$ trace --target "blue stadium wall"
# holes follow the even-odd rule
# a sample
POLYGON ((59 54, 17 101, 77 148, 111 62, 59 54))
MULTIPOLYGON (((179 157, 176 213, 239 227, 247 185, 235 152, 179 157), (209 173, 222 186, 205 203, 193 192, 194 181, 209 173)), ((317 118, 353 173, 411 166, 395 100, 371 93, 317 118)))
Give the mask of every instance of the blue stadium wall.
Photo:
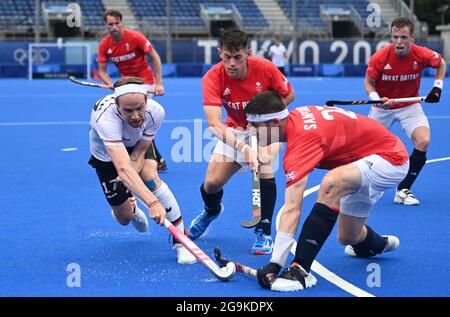
MULTIPOLYGON (((289 59, 288 75, 293 76, 363 76, 365 72, 367 61, 377 49, 387 41, 343 41, 339 40, 331 41, 308 41, 299 41, 295 50, 297 54, 297 60, 293 60, 294 52, 293 45, 285 44, 288 49, 289 59)), ((163 76, 193 77, 201 76, 215 63, 220 61, 216 50, 217 40, 182 40, 173 42, 173 64, 166 64, 166 41, 151 41, 161 57, 163 64, 163 76)), ((28 42, 19 41, 0 42, 0 77, 28 77, 28 42)), ((45 64, 35 66, 34 72, 45 72, 70 71, 84 69, 82 65, 71 65, 63 51, 56 52, 52 49, 52 53, 45 64)), ((266 57, 267 49, 271 45, 271 41, 252 41, 251 46, 255 55, 266 57)), ((442 53, 443 45, 439 42, 419 42, 418 44, 426 46, 435 51, 442 53)), ((90 44, 92 48, 92 69, 96 70, 96 49, 99 42, 84 42, 90 44)), ((118 75, 116 67, 112 66, 107 69, 113 77, 118 75)), ((425 76, 435 74, 431 68, 424 71, 425 76)))

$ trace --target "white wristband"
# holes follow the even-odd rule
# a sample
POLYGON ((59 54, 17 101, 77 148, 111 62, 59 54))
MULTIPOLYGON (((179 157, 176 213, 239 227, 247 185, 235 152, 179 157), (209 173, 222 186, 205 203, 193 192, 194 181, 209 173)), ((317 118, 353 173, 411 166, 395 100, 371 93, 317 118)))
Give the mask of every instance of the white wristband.
POLYGON ((381 99, 379 95, 376 91, 374 91, 370 93, 369 96, 370 100, 379 100, 381 99))
POLYGON ((251 147, 247 144, 245 144, 241 150, 240 152, 243 153, 245 152, 246 148, 250 148, 251 147))
POLYGON ((439 79, 435 79, 434 84, 433 88, 434 87, 437 87, 441 89, 442 91, 443 87, 443 80, 439 79))

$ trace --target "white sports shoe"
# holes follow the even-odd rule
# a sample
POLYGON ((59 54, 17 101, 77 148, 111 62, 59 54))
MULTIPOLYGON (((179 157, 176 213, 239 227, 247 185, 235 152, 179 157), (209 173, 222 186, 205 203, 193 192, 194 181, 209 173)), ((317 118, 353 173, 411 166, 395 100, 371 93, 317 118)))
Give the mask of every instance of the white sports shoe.
POLYGON ((148 229, 148 220, 144 212, 136 205, 133 217, 132 216, 131 224, 140 232, 146 232, 148 229))
MULTIPOLYGON (((128 198, 134 209, 134 214, 131 220, 131 224, 140 232, 146 232, 148 229, 148 221, 146 216, 144 212, 137 206, 135 197, 128 198)), ((118 221, 115 215, 113 210, 111 208, 111 213, 114 220, 118 221)))
POLYGON ((411 206, 412 205, 419 205, 419 200, 416 198, 415 197, 409 189, 403 189, 399 190, 401 191, 397 190, 394 198, 394 202, 398 204, 402 204, 411 206))
POLYGON ((194 255, 193 255, 180 243, 175 243, 174 248, 176 249, 177 255, 177 262, 180 264, 193 264, 197 262, 197 260, 194 255))
POLYGON ((271 286, 271 290, 274 291, 284 292, 291 291, 296 291, 301 290, 315 286, 317 282, 317 280, 311 273, 307 273, 300 265, 293 264, 280 273, 279 277, 275 279, 271 286))
MULTIPOLYGON (((381 237, 385 238, 387 242, 385 247, 382 253, 386 252, 390 252, 395 250, 399 247, 400 243, 398 237, 391 235, 384 235, 381 237)), ((356 257, 357 257, 356 253, 351 245, 347 245, 345 248, 345 254, 349 256, 356 257)))

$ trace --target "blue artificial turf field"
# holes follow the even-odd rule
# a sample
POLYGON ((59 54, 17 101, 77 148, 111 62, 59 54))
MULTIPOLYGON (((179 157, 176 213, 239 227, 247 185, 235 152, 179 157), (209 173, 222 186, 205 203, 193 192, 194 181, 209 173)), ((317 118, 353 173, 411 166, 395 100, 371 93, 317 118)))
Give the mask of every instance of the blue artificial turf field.
MULTIPOLYGON (((88 121, 93 103, 109 91, 75 85, 67 80, 0 80, 0 131, 4 141, 0 162, 2 181, 0 187, 0 296, 126 296, 225 297, 354 296, 361 294, 380 296, 450 296, 450 280, 448 270, 450 259, 450 217, 447 199, 449 194, 450 152, 448 137, 450 133, 450 95, 444 90, 440 104, 423 104, 430 121, 432 138, 428 159, 444 159, 426 165, 412 190, 422 203, 417 207, 398 206, 393 203, 394 190, 387 191, 370 215, 368 223, 379 232, 397 235, 402 242, 398 251, 367 260, 347 258, 336 239, 336 227, 318 257, 318 261, 333 273, 354 286, 351 290, 344 290, 315 273, 318 278, 317 286, 302 292, 276 293, 260 288, 253 278, 238 274, 228 283, 219 282, 201 264, 177 265, 175 252, 169 243, 167 230, 152 223, 149 233, 139 234, 130 226, 122 227, 113 220, 93 169, 89 166, 88 121), (67 287, 68 266, 75 262, 81 270, 81 287, 67 287), (371 263, 377 263, 381 271, 380 287, 369 287, 367 281, 370 277, 371 263)), ((158 147, 168 162, 168 170, 160 175, 173 191, 182 209, 186 225, 202 210, 202 202, 199 191, 207 166, 206 159, 211 146, 203 115, 200 78, 166 78, 166 95, 157 99, 166 109, 166 120, 157 136, 158 147)), ((226 257, 256 268, 268 263, 269 256, 252 256, 249 251, 254 240, 252 231, 241 228, 239 222, 251 215, 251 173, 238 174, 226 185, 224 199, 225 213, 212 224, 207 235, 195 242, 210 256, 215 246, 219 246, 226 257)), ((302 105, 322 105, 326 99, 364 99, 363 78, 291 78, 297 97, 291 107, 302 105)), ((278 195, 276 213, 283 204, 284 178, 281 165, 277 173, 278 195)), ((313 193, 304 200, 302 220, 306 218, 317 194, 313 193)), ((324 171, 314 171, 311 175, 308 188, 319 184, 324 171)), ((432 85, 433 78, 423 78, 421 94, 425 94, 432 85)), ((355 106, 347 108, 363 114, 368 114, 369 106, 355 106)), ((396 125, 392 131, 401 136, 410 151, 413 147, 396 125)))

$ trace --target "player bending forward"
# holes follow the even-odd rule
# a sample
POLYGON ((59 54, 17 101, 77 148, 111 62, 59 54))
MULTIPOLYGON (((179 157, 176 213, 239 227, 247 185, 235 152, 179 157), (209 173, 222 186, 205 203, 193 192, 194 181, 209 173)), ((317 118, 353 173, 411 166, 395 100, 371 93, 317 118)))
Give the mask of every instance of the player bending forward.
POLYGON ((341 244, 346 245, 345 252, 348 256, 368 257, 397 249, 399 245, 399 239, 394 236, 381 236, 365 223, 370 212, 385 190, 393 187, 403 179, 408 171, 409 163, 407 151, 400 139, 374 120, 340 108, 319 106, 298 107, 289 113, 280 96, 272 92, 264 92, 256 96, 246 107, 247 121, 258 130, 259 143, 269 143, 275 140, 288 143, 283 163, 287 179, 285 194, 285 201, 270 263, 258 270, 258 280, 261 286, 278 291, 292 291, 305 289, 316 284, 316 279, 310 272, 311 265, 339 218, 338 239, 341 244), (287 260, 299 222, 302 202, 308 175, 315 167, 330 170, 322 180, 315 205, 303 225, 297 244, 295 256, 291 264, 273 281, 287 260))
MULTIPOLYGON (((112 217, 122 225, 127 225, 131 222, 138 231, 145 232, 148 228, 148 221, 143 211, 138 208, 134 195, 147 206, 150 217, 158 224, 163 224, 166 217, 179 231, 184 232, 184 226, 179 206, 173 194, 167 185, 158 177, 156 162, 147 158, 146 152, 162 123, 165 114, 162 106, 154 100, 147 98, 147 90, 143 80, 136 77, 121 78, 114 85, 114 94, 107 95, 98 101, 91 113, 90 128, 90 147, 91 157, 88 163, 95 169, 106 198, 112 209, 112 217)), ((174 247, 177 252, 178 263, 183 264, 196 263, 196 258, 174 238, 174 247)))

